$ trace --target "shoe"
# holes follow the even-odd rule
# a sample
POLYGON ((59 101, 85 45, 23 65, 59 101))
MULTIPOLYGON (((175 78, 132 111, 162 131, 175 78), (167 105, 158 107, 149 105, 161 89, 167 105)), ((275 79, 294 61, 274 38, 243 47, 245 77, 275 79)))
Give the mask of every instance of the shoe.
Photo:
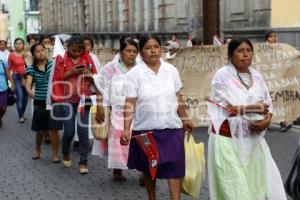
POLYGON ((113 180, 116 181, 126 181, 126 177, 123 176, 122 171, 123 170, 118 169, 114 169, 113 172, 113 180))
POLYGON ((62 162, 61 161, 59 157, 57 158, 52 159, 52 163, 56 163, 55 164, 62 162))
POLYGON ((64 166, 67 167, 71 167, 72 163, 72 162, 69 155, 65 156, 63 156, 63 161, 62 161, 64 166))
POLYGON ((64 160, 62 161, 64 166, 67 167, 71 167, 72 163, 72 161, 70 160, 64 160))
POLYGON ((35 160, 40 159, 40 153, 38 153, 35 151, 33 156, 32 159, 35 160))
POLYGON ((88 174, 89 170, 88 171, 87 165, 80 165, 79 170, 80 174, 88 174))
POLYGON ((25 120, 22 116, 19 120, 19 123, 24 123, 25 121, 25 120))

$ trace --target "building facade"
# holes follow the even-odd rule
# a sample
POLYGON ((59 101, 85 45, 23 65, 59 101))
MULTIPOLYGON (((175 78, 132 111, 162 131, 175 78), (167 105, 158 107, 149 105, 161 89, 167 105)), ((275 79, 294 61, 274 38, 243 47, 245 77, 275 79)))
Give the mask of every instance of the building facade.
POLYGON ((117 47, 120 34, 137 34, 145 32, 151 32, 159 34, 163 39, 167 40, 172 34, 176 33, 180 40, 187 41, 188 35, 197 36, 202 37, 202 1, 196 0, 40 0, 41 22, 42 34, 72 33, 75 32, 89 34, 107 47, 117 47))
POLYGON ((13 42, 15 38, 21 38, 25 40, 26 36, 26 30, 24 13, 25 1, 23 0, 9 0, 6 2, 7 4, 9 15, 9 40, 11 44, 11 46, 13 46, 13 42))
POLYGON ((40 25, 40 17, 39 4, 38 0, 25 0, 25 10, 24 14, 25 14, 26 34, 28 35, 29 34, 37 34, 39 33, 41 28, 40 25))
POLYGON ((279 42, 283 43, 287 43, 300 49, 300 0, 288 0, 284 1, 280 0, 254 0, 250 1, 244 0, 220 0, 220 32, 223 37, 234 36, 244 36, 249 38, 253 41, 261 42, 264 41, 264 32, 271 29, 277 32, 279 42))
POLYGON ((41 12, 41 33, 46 34, 69 33, 82 33, 90 35, 97 41, 107 47, 118 47, 118 40, 121 34, 130 34, 137 35, 144 32, 158 33, 164 42, 169 39, 172 33, 176 33, 183 44, 187 41, 188 35, 196 36, 204 40, 205 44, 211 44, 213 34, 217 33, 223 38, 231 36, 243 36, 248 38, 255 42, 259 42, 263 41, 265 31, 269 29, 274 29, 278 34, 279 42, 288 43, 296 47, 300 47, 300 0, 253 0, 251 1, 243 0, 141 0, 39 0, 39 8, 41 12))

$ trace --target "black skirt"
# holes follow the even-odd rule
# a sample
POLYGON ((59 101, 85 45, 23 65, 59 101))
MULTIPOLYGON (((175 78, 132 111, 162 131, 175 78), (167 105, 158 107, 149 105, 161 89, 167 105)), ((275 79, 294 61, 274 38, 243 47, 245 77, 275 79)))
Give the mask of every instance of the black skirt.
POLYGON ((53 130, 53 129, 60 130, 64 127, 63 126, 62 121, 58 120, 57 120, 55 116, 58 115, 60 116, 60 106, 54 106, 52 111, 50 113, 50 110, 46 110, 46 105, 45 101, 39 101, 35 100, 34 103, 34 107, 32 123, 31 129, 34 131, 53 130))

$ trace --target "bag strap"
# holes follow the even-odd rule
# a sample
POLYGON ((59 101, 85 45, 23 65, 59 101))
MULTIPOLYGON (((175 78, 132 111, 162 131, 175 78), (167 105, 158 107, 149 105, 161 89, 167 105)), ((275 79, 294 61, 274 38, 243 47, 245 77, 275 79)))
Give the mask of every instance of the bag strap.
POLYGON ((6 81, 7 85, 7 87, 9 87, 7 75, 6 76, 6 71, 4 63, 2 59, 0 61, 3 68, 6 81))

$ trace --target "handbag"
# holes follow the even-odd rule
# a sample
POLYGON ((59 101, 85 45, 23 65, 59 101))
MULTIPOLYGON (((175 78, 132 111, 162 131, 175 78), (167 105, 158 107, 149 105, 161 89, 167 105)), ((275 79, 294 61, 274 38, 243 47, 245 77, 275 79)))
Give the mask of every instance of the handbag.
POLYGON ((3 61, 1 60, 2 65, 4 72, 5 77, 8 89, 7 90, 7 105, 10 106, 14 105, 14 104, 17 100, 17 99, 14 93, 9 86, 7 77, 5 67, 3 61))
POLYGON ((300 144, 299 144, 293 157, 292 164, 286 181, 284 186, 285 186, 286 193, 295 200, 299 200, 300 198, 300 144))
POLYGON ((104 122, 100 124, 96 121, 95 116, 96 118, 97 107, 93 105, 92 107, 91 105, 91 127, 93 135, 95 139, 100 140, 106 139, 108 138, 108 134, 110 126, 110 109, 108 106, 104 106, 104 122))
POLYGON ((201 188, 203 184, 205 177, 205 163, 204 144, 202 143, 195 143, 193 136, 189 133, 188 133, 186 134, 185 135, 184 141, 185 155, 185 162, 186 168, 185 175, 182 181, 182 185, 181 186, 182 192, 194 198, 198 198, 200 194, 201 188))

